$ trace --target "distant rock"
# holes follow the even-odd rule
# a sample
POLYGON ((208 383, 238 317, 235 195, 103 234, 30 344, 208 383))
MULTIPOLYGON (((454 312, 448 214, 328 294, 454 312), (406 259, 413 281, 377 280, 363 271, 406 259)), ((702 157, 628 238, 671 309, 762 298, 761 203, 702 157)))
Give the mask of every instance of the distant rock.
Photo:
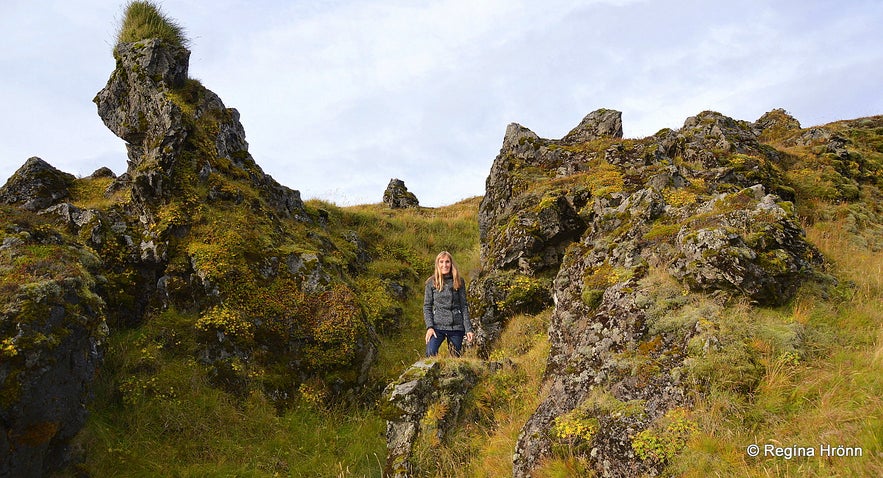
POLYGON ((93 172, 90 176, 92 178, 117 178, 116 174, 108 167, 101 167, 93 172))
POLYGON ((753 125, 757 134, 760 135, 766 132, 772 132, 777 134, 781 134, 785 132, 796 131, 801 129, 799 121, 789 114, 782 108, 771 110, 760 117, 753 125))
POLYGON ((68 189, 75 179, 74 175, 60 171, 38 157, 31 157, 10 177, 4 186, 0 187, 0 202, 8 204, 16 204, 27 210, 34 211, 45 209, 59 202, 70 195, 68 189))
POLYGON ((416 196, 407 190, 404 181, 394 178, 390 181, 383 195, 383 203, 392 209, 413 208, 419 207, 419 202, 416 196))

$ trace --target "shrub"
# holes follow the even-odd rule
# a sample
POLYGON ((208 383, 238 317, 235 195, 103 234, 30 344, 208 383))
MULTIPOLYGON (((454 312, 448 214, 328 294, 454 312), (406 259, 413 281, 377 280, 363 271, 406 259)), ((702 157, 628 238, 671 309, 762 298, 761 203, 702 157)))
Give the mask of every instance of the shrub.
POLYGON ((597 418, 591 416, 584 410, 578 408, 564 415, 556 417, 550 431, 551 438, 555 444, 564 447, 569 454, 572 454, 576 448, 580 448, 587 447, 598 430, 599 424, 597 418))
POLYGON ((696 422, 690 419, 685 409, 678 408, 669 411, 649 428, 637 434, 632 441, 632 447, 638 457, 644 460, 650 460, 662 462, 668 461, 682 450, 691 436, 699 430, 696 422))

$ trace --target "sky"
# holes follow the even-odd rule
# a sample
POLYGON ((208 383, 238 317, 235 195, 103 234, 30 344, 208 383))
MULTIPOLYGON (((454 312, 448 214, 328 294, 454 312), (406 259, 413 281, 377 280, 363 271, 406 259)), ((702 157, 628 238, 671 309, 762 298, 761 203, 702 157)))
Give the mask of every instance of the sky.
MULTIPOLYGON (((602 107, 622 111, 624 135, 629 138, 648 137, 663 128, 680 128, 687 117, 709 110, 751 122, 773 108, 784 108, 806 127, 883 113, 883 0, 674 1, 586 0, 310 0, 157 0, 163 12, 183 26, 191 44, 190 74, 240 113, 252 156, 263 170, 307 199, 319 198, 342 206, 380 202, 390 178, 402 179, 424 206, 437 207, 484 194, 485 181, 509 123, 518 123, 547 138, 561 138, 588 113, 602 107)), ((0 0, 0 106, 0 183, 33 155, 64 171, 83 177, 106 165, 119 175, 126 171, 126 145, 104 126, 92 101, 114 70, 112 51, 126 1, 111 0, 0 0)))

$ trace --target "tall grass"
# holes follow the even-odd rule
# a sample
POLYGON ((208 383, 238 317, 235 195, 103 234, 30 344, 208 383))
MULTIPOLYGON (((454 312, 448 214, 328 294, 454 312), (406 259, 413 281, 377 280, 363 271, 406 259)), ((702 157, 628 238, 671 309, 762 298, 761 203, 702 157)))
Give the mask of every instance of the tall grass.
POLYGON ((181 25, 166 15, 157 4, 149 0, 135 0, 127 4, 117 37, 118 43, 130 43, 153 38, 159 39, 175 46, 187 47, 189 42, 181 25))
POLYGON ((747 400, 733 406, 732 395, 715 392, 697 399, 697 416, 701 417, 703 432, 695 437, 669 470, 681 476, 741 476, 756 477, 779 476, 883 476, 883 362, 880 358, 883 353, 883 253, 871 251, 857 244, 841 222, 818 222, 807 229, 807 236, 832 263, 832 271, 840 280, 839 285, 823 291, 807 289, 801 292, 791 305, 768 313, 806 325, 803 341, 804 355, 783 357, 767 362, 763 378, 747 400), (750 457, 746 451, 750 444, 788 448, 795 446, 813 448, 816 456, 796 457, 768 456, 762 451, 759 457, 750 457), (821 456, 819 446, 861 448, 862 457, 841 457, 821 456))

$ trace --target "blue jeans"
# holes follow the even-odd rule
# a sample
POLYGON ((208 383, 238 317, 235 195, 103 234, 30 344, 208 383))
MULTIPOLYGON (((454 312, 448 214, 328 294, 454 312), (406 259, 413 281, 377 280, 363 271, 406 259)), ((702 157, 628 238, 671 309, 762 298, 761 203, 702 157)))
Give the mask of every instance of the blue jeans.
POLYGON ((449 345, 453 345, 453 355, 456 357, 460 357, 462 345, 465 335, 464 331, 434 329, 435 333, 435 337, 430 337, 430 339, 426 346, 426 356, 431 357, 436 356, 443 341, 447 338, 449 345))

